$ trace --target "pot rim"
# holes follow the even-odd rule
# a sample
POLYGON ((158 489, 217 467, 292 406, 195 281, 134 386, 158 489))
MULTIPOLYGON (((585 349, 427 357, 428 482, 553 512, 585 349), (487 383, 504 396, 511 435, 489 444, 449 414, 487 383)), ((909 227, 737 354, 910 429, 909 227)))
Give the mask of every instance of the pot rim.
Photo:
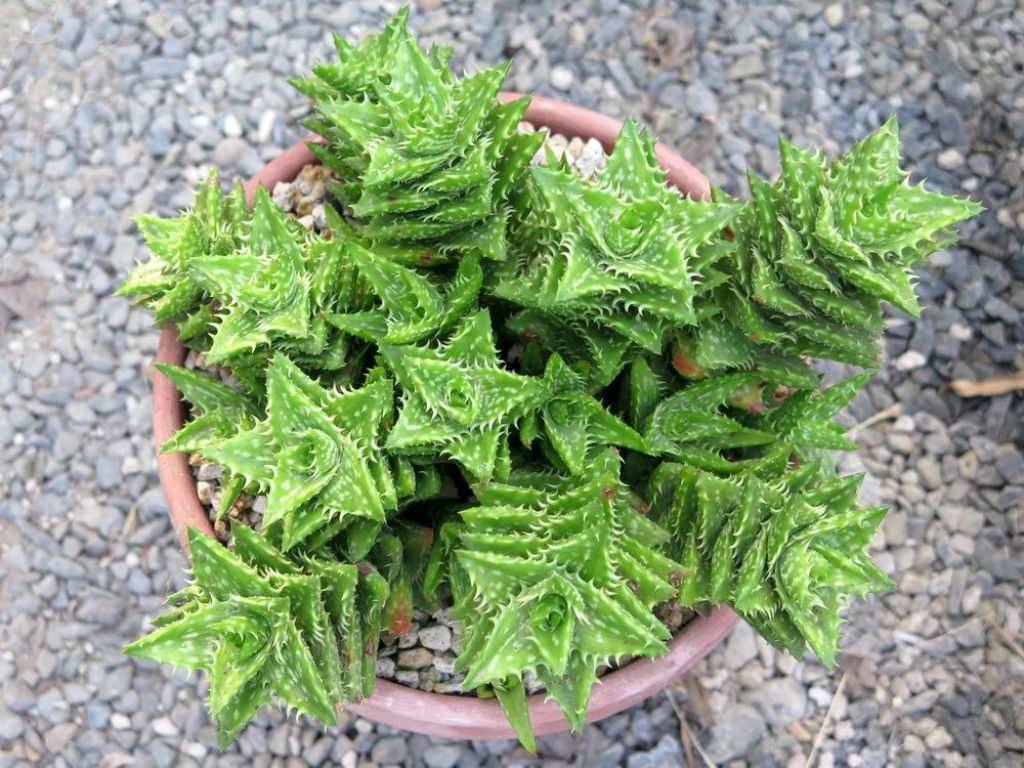
MULTIPOLYGON (((507 739, 516 737, 497 701, 466 695, 429 693, 379 678, 373 696, 344 706, 354 714, 393 727, 440 737, 460 739, 507 739)), ((727 606, 721 606, 688 622, 668 644, 668 653, 654 659, 639 659, 600 678, 591 695, 586 721, 591 722, 616 714, 658 692, 692 667, 728 634, 739 619, 727 606)), ((173 526, 187 553, 190 526, 213 538, 214 532, 199 498, 186 453, 160 454, 158 448, 184 424, 184 408, 180 395, 169 378, 153 370, 153 425, 159 475, 173 526)), ((597 139, 610 152, 622 124, 619 120, 575 105, 541 96, 533 96, 524 118, 537 126, 569 136, 597 139)), ((291 146, 257 173, 244 187, 250 204, 258 186, 272 189, 277 182, 293 180, 303 166, 317 162, 303 139, 291 146)), ((707 198, 710 194, 710 182, 699 170, 671 149, 658 142, 656 154, 671 183, 693 199, 707 198)), ((539 735, 568 731, 569 726, 556 702, 542 693, 528 697, 529 710, 534 732, 539 735)), ((162 328, 155 362, 183 365, 187 352, 172 324, 162 328)), ((503 92, 499 97, 503 102, 520 97, 519 93, 503 92)))

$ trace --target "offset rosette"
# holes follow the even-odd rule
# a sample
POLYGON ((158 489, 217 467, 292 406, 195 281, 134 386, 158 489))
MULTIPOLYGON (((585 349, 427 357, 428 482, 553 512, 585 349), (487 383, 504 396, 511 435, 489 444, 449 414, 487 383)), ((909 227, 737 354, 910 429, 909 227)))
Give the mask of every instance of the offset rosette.
POLYGON ((726 602, 773 644, 800 658, 807 646, 828 666, 835 665, 842 610, 850 598, 891 589, 891 580, 872 562, 866 550, 886 511, 883 507, 861 508, 855 503, 862 476, 829 477, 820 464, 812 463, 790 471, 773 483, 750 471, 727 478, 684 465, 664 463, 652 479, 654 518, 672 532, 672 551, 684 566, 679 601, 694 608, 726 602))
POLYGON ((609 449, 595 456, 583 476, 570 479, 524 473, 513 475, 508 484, 490 483, 477 488, 481 505, 461 511, 463 528, 453 567, 456 608, 467 629, 459 664, 467 672, 465 687, 495 684, 518 732, 523 733, 529 722, 515 722, 514 713, 524 711, 514 700, 522 695, 522 674, 532 670, 561 705, 574 729, 581 728, 598 667, 627 655, 654 656, 664 652, 669 630, 652 614, 652 607, 674 596, 680 573, 679 565, 654 549, 666 536, 632 507, 627 488, 619 482, 619 456, 609 449))
POLYGON ((981 212, 981 206, 970 200, 936 193, 910 184, 899 166, 900 152, 898 125, 892 118, 833 163, 780 139, 781 175, 773 185, 749 174, 751 198, 733 224, 732 255, 714 265, 731 277, 701 303, 707 318, 698 328, 680 335, 677 368, 686 375, 699 375, 718 368, 755 365, 764 345, 782 355, 819 357, 867 367, 878 365, 883 302, 888 302, 915 317, 921 312, 912 284, 914 268, 924 263, 930 254, 955 240, 954 225, 981 212))
POLYGON ((506 472, 509 459, 508 434, 513 423, 542 403, 547 390, 542 379, 513 373, 500 364, 494 344, 489 312, 481 310, 465 319, 444 344, 437 346, 381 346, 382 356, 401 387, 404 395, 397 420, 385 443, 387 449, 400 455, 433 457, 440 453, 453 459, 475 480, 487 481, 498 471, 506 472))
POLYGON ((173 322, 178 325, 180 338, 184 341, 205 339, 215 315, 210 295, 191 267, 197 259, 211 255, 220 256, 235 254, 248 237, 250 230, 250 217, 243 188, 238 182, 226 198, 222 192, 217 172, 212 170, 206 180, 198 187, 193 207, 175 218, 162 218, 147 214, 138 215, 135 221, 150 251, 149 260, 136 266, 118 290, 118 295, 127 297, 149 308, 158 323, 173 322))
POLYGON ((693 302, 700 291, 699 252, 715 240, 740 208, 735 203, 692 201, 667 186, 665 172, 658 166, 651 137, 627 120, 604 170, 589 183, 567 169, 551 166, 532 168, 529 196, 535 208, 521 224, 516 238, 524 244, 509 263, 496 269, 490 290, 495 296, 528 309, 509 322, 513 329, 558 352, 574 351, 570 359, 583 358, 595 368, 597 382, 605 384, 624 366, 626 350, 641 349, 659 355, 668 330, 698 322, 693 302))
MULTIPOLYGON (((393 479, 377 442, 382 423, 391 414, 392 392, 390 384, 382 379, 348 392, 327 390, 305 375, 286 356, 276 356, 268 369, 267 418, 244 426, 229 436, 209 442, 198 448, 205 458, 218 463, 268 495, 262 525, 277 534, 285 551, 325 528, 335 535, 354 526, 362 542, 366 527, 377 531, 384 521, 386 509, 395 509, 397 502, 393 479)), ((353 557, 363 557, 367 546, 357 545, 353 557)))
POLYGON ((530 100, 526 98, 499 105, 496 98, 509 68, 505 64, 458 79, 449 70, 450 48, 424 52, 407 29, 408 9, 401 10, 382 33, 357 47, 339 42, 337 62, 316 67, 311 78, 292 82, 312 99, 320 117, 307 125, 329 141, 325 147, 313 143, 310 148, 344 180, 334 189, 365 235, 375 242, 418 247, 431 260, 433 251, 458 257, 471 252, 487 259, 504 259, 507 247, 506 227, 510 212, 510 195, 543 140, 543 134, 521 134, 516 129, 530 100))

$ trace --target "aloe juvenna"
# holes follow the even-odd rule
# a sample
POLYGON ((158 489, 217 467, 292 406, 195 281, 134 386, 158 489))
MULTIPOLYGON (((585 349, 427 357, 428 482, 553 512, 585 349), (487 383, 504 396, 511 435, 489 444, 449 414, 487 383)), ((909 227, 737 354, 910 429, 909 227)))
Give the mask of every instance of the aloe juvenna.
POLYGON ((193 408, 191 420, 162 449, 197 453, 226 470, 222 517, 243 491, 268 497, 258 531, 235 521, 229 549, 190 532, 194 581, 126 652, 210 675, 209 707, 225 745, 271 698, 331 725, 339 706, 372 694, 379 634, 408 629, 412 609, 451 605, 465 632, 459 662, 466 690, 496 695, 523 744, 533 748, 524 677, 538 678, 576 730, 584 724, 590 692, 603 664, 664 653, 671 633, 655 609, 674 601, 697 610, 728 603, 775 646, 835 664, 842 608, 850 598, 887 589, 890 581, 865 552, 885 510, 856 505, 860 476, 836 477, 829 452, 854 448, 835 418, 878 366, 883 302, 917 315, 910 270, 954 237, 952 226, 978 212, 977 204, 910 185, 899 165, 899 129, 892 119, 834 162, 781 141, 782 173, 773 184, 751 176, 749 203, 715 192, 710 200, 689 200, 667 185, 649 134, 627 120, 603 171, 585 181, 554 155, 531 167, 544 135, 517 130, 529 100, 498 101, 505 65, 459 79, 448 69, 449 49, 422 50, 409 32, 404 9, 378 34, 355 46, 337 37, 338 58, 293 83, 314 102, 315 154, 335 174, 327 233, 313 233, 275 208, 267 191, 258 189, 251 212, 239 185, 225 198, 214 174, 199 188, 193 208, 176 218, 138 217, 153 257, 127 277, 121 291, 176 326, 184 343, 233 375, 232 387, 200 371, 161 366, 193 408), (833 387, 822 389, 811 358, 835 359, 867 370, 833 387))

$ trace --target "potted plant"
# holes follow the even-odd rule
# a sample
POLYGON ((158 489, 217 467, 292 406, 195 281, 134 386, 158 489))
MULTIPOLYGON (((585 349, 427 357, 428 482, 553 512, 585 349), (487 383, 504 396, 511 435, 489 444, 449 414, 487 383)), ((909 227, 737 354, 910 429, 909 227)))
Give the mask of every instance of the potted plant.
POLYGON ((535 733, 580 726, 649 696, 708 651, 740 616, 777 647, 834 664, 844 602, 891 585, 865 552, 885 510, 856 505, 860 476, 836 477, 828 452, 854 448, 834 419, 878 366, 883 302, 918 313, 908 270, 951 239, 951 226, 979 211, 977 204, 910 186, 899 167, 898 127, 891 120, 835 162, 780 142, 782 173, 774 184, 751 176, 748 203, 714 192, 696 170, 637 127, 551 100, 499 94, 507 66, 456 78, 448 68, 450 49, 420 50, 401 12, 378 34, 354 46, 337 37, 338 58, 293 83, 314 101, 316 141, 301 142, 225 197, 214 174, 198 191, 194 207, 177 218, 138 217, 153 257, 130 274, 120 292, 151 308, 163 329, 153 404, 161 477, 175 525, 189 549, 195 580, 126 652, 210 675, 209 707, 225 744, 272 698, 330 725, 340 705, 392 725, 448 736, 484 738, 514 734, 532 750, 535 733), (415 610, 449 610, 461 632, 459 693, 431 693, 376 679, 380 639, 408 631, 415 610), (329 193, 319 230, 280 210, 268 190, 317 162, 329 193), (587 179, 544 144, 544 131, 519 130, 522 119, 611 149, 600 172, 587 179), (188 457, 215 463, 221 475, 217 499, 200 502, 188 457), (811 359, 849 362, 866 372, 823 390, 811 359), (182 367, 188 349, 202 365, 182 367))

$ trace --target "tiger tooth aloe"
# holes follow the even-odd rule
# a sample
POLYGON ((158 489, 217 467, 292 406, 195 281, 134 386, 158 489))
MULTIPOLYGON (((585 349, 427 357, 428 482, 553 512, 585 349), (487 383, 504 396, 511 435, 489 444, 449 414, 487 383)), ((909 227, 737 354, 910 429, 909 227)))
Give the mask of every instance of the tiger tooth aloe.
POLYGON ((370 239, 386 243, 420 243, 426 248, 454 254, 474 253, 489 259, 505 258, 509 193, 538 148, 543 137, 516 132, 529 99, 498 105, 494 102, 508 69, 503 64, 460 79, 452 77, 444 51, 423 52, 406 28, 407 10, 402 10, 381 34, 356 49, 341 44, 338 63, 316 68, 312 79, 296 81, 294 85, 312 97, 319 117, 309 125, 330 140, 327 149, 313 148, 326 163, 336 168, 343 180, 337 191, 370 239))
POLYGON ((170 380, 193 409, 191 420, 160 448, 165 452, 191 452, 201 450, 210 440, 228 436, 237 430, 237 425, 256 418, 258 412, 255 404, 235 389, 208 375, 178 366, 158 364, 157 369, 170 380))
POLYGON ((653 606, 674 596, 680 566, 651 547, 645 535, 649 527, 628 502, 628 490, 619 480, 619 455, 609 449, 594 456, 586 473, 571 480, 511 477, 508 484, 492 483, 478 489, 481 505, 460 512, 465 527, 454 565, 466 574, 467 594, 457 596, 466 633, 458 664, 467 671, 466 688, 488 683, 508 687, 510 677, 520 680, 524 671, 533 669, 558 701, 575 729, 582 725, 597 667, 626 655, 654 656, 664 652, 669 630, 652 615, 653 606))
POLYGON ((565 364, 557 354, 552 354, 548 359, 544 377, 549 386, 549 395, 541 408, 528 414, 527 419, 535 419, 537 423, 524 424, 520 430, 520 439, 528 446, 536 433, 541 432, 557 458, 552 457, 552 464, 559 467, 564 466, 570 475, 578 475, 583 472, 589 455, 595 446, 615 445, 641 452, 648 452, 642 436, 623 421, 608 411, 600 401, 585 391, 584 379, 565 364))
POLYGON ((380 633, 408 629, 413 611, 452 607, 466 631, 460 657, 464 691, 495 697, 524 746, 535 748, 524 679, 536 676, 578 730, 600 667, 627 657, 659 655, 671 633, 658 617, 667 603, 695 608, 729 604, 772 643, 798 656, 808 648, 828 665, 836 661, 841 612, 849 599, 889 588, 865 550, 885 511, 856 505, 860 476, 835 477, 828 452, 854 447, 835 417, 867 382, 877 358, 885 302, 913 314, 919 310, 908 274, 979 206, 907 185, 892 120, 833 163, 782 141, 782 174, 774 183, 751 177, 749 203, 715 191, 707 202, 686 199, 667 185, 648 134, 627 120, 602 173, 586 181, 548 151, 546 165, 528 168, 544 136, 517 130, 529 99, 498 103, 504 65, 459 79, 449 71, 450 48, 419 49, 402 10, 379 33, 354 46, 336 36, 337 58, 292 83, 311 98, 318 116, 307 123, 323 139, 309 147, 336 178, 325 212, 327 232, 311 232, 276 208, 266 190, 257 190, 251 212, 240 185, 225 197, 214 173, 199 187, 194 206, 175 219, 137 218, 153 257, 130 274, 120 290, 177 327, 181 341, 230 375, 231 385, 183 366, 160 366, 191 407, 190 419, 162 450, 197 453, 226 471, 217 515, 228 515, 242 492, 267 495, 255 529, 235 520, 230 550, 190 531, 194 583, 171 598, 171 607, 127 652, 208 674, 210 709, 225 745, 263 705, 275 698, 330 725, 338 706, 373 694, 380 633), (814 357, 856 363, 869 371, 824 389, 812 364, 814 357))
POLYGON ((491 478, 513 422, 527 411, 539 406, 547 391, 542 380, 507 371, 499 362, 494 344, 490 316, 485 309, 467 317, 451 337, 441 346, 380 346, 381 353, 404 393, 397 421, 387 437, 385 448, 399 453, 444 455, 456 460, 474 479, 487 480, 491 478))
POLYGON ((244 246, 230 253, 200 255, 190 261, 189 270, 213 295, 230 298, 213 335, 206 359, 212 363, 221 363, 244 352, 268 345, 272 334, 299 339, 310 336, 310 284, 303 260, 303 250, 299 242, 305 231, 294 219, 288 219, 272 201, 266 188, 259 188, 256 194, 249 236, 244 246))
POLYGON ((809 463, 773 482, 749 473, 724 478, 686 465, 662 464, 655 482, 661 497, 655 494, 655 508, 661 508, 660 522, 673 533, 672 552, 681 560, 684 576, 679 598, 685 606, 729 603, 768 640, 800 658, 806 645, 827 665, 835 664, 841 611, 851 596, 861 596, 891 588, 891 580, 871 561, 865 550, 885 513, 884 508, 861 508, 855 503, 861 475, 827 479, 820 465, 809 463))
POLYGON ((899 132, 893 117, 838 160, 831 163, 780 138, 781 175, 773 185, 749 174, 751 198, 733 223, 735 246, 725 263, 732 280, 718 288, 710 301, 713 318, 692 332, 695 362, 705 368, 728 367, 732 361, 715 359, 722 349, 741 361, 763 343, 787 354, 825 358, 870 367, 879 363, 878 339, 882 329, 881 303, 887 302, 915 317, 921 312, 912 284, 912 269, 922 264, 932 252, 955 240, 951 227, 982 210, 974 201, 939 194, 911 184, 899 166, 899 132))
POLYGON ((325 611, 320 596, 319 577, 294 573, 264 574, 218 544, 191 530, 189 543, 196 591, 151 633, 125 647, 128 654, 210 674, 210 711, 217 721, 220 741, 225 747, 257 711, 275 695, 294 708, 330 724, 336 720, 332 693, 336 693, 338 657, 329 644, 325 611))
POLYGON ((353 313, 335 313, 328 316, 328 322, 348 334, 383 344, 403 344, 419 341, 445 330, 459 320, 475 303, 482 285, 483 274, 477 255, 468 255, 462 260, 444 293, 440 292, 427 276, 356 246, 349 255, 361 278, 367 282, 380 302, 380 308, 353 313))
POLYGON ((383 524, 386 506, 394 506, 389 471, 376 444, 378 430, 391 408, 391 389, 383 379, 347 393, 327 390, 301 372, 288 358, 278 354, 268 368, 266 418, 201 448, 202 454, 267 492, 267 506, 262 520, 265 528, 279 527, 282 545, 287 551, 320 528, 336 521, 345 523, 357 518, 383 524))
POLYGON ((165 219, 143 213, 136 217, 136 223, 150 251, 150 259, 136 267, 119 288, 120 295, 145 303, 153 312, 157 322, 178 322, 180 336, 184 341, 204 337, 213 318, 203 286, 192 272, 192 264, 196 258, 233 254, 248 236, 250 219, 243 189, 238 183, 226 198, 223 193, 215 170, 198 189, 193 207, 181 216, 165 219))
POLYGON ((577 322, 593 324, 655 354, 659 354, 666 329, 696 322, 693 304, 698 286, 694 263, 698 249, 718 235, 739 208, 733 204, 698 202, 684 199, 666 187, 664 171, 657 165, 652 139, 627 120, 604 170, 592 184, 565 170, 549 167, 533 167, 531 179, 542 214, 536 217, 539 228, 553 230, 534 234, 531 242, 547 246, 526 251, 521 264, 510 264, 494 287, 493 294, 516 304, 559 317, 570 329, 577 322))

